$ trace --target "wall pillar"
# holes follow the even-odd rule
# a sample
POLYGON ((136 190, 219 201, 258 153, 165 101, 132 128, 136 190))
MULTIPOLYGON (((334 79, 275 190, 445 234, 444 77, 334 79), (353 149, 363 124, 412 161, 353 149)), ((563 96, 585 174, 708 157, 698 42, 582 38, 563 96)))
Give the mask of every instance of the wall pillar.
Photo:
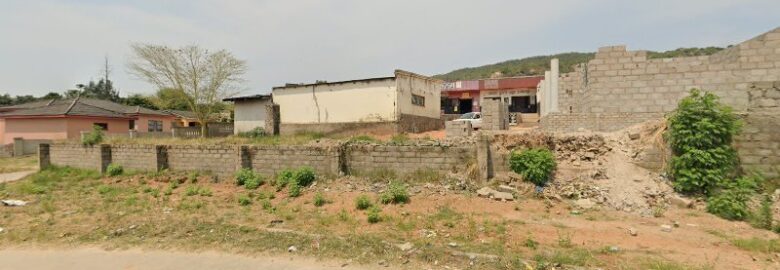
POLYGON ((481 135, 478 140, 476 144, 477 150, 476 148, 477 157, 476 155, 477 163, 478 171, 479 171, 477 180, 481 183, 485 183, 494 176, 492 160, 492 157, 490 149, 491 144, 490 139, 487 135, 481 135))
POLYGON ((24 154, 24 142, 23 138, 19 137, 15 138, 13 138, 13 156, 23 156, 24 154))
POLYGON ((168 158, 167 147, 164 145, 156 145, 155 147, 156 159, 156 170, 158 171, 162 171, 169 168, 168 158))
POLYGON ((238 150, 239 168, 236 169, 252 169, 252 160, 250 151, 249 146, 243 145, 239 146, 238 150))
POLYGON ((40 144, 38 150, 38 154, 39 170, 43 170, 51 166, 50 151, 50 145, 48 144, 40 144))
POLYGON ((264 130, 270 135, 279 135, 280 129, 280 106, 277 104, 271 103, 266 106, 266 114, 265 125, 264 130))
POLYGON ((111 145, 106 144, 102 144, 101 146, 100 144, 99 163, 99 171, 102 173, 106 173, 108 165, 112 163, 111 145))
POLYGON ((551 60, 550 82, 549 89, 550 108, 550 112, 559 112, 558 100, 559 96, 558 97, 559 83, 559 59, 555 58, 551 60))

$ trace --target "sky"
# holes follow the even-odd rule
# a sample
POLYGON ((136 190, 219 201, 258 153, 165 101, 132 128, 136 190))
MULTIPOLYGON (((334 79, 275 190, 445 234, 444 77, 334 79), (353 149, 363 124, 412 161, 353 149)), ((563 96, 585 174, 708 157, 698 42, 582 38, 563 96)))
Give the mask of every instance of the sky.
POLYGON ((780 0, 735 1, 715 0, 666 1, 584 0, 515 1, 489 0, 395 0, 391 1, 343 0, 322 1, 310 0, 144 0, 122 1, 78 0, 0 0, 0 94, 23 95, 40 95, 72 89, 78 84, 101 78, 105 57, 111 68, 110 78, 121 95, 154 93, 156 87, 128 74, 127 62, 133 57, 129 45, 139 43, 174 46, 196 45, 213 50, 226 49, 248 64, 242 95, 269 93, 272 87, 289 82, 302 83, 320 80, 334 81, 391 76, 396 68, 426 75, 440 74, 456 69, 533 56, 575 51, 595 51, 602 46, 625 44, 631 50, 667 50, 682 47, 707 46, 725 46, 746 40, 780 26, 780 0))

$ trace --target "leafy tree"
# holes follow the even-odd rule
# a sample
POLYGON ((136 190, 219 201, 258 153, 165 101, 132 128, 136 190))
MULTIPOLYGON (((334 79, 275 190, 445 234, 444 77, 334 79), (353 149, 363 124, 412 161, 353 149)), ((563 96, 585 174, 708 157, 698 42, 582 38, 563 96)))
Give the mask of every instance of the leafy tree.
POLYGON ((14 99, 8 94, 4 94, 0 95, 0 106, 4 106, 13 105, 14 103, 14 99))
POLYGON ((108 100, 115 102, 120 102, 119 92, 114 89, 113 84, 111 80, 104 79, 100 79, 97 83, 91 81, 86 85, 80 85, 83 89, 81 94, 83 97, 87 97, 99 99, 108 100))
POLYGON ((77 97, 81 95, 81 90, 75 89, 69 89, 71 90, 66 90, 64 93, 65 98, 67 98, 69 99, 77 97))
POLYGON ((714 188, 725 185, 729 179, 733 179, 738 159, 735 151, 731 145, 734 136, 739 132, 741 123, 730 107, 720 103, 716 95, 696 89, 692 89, 689 96, 680 101, 677 109, 669 118, 668 123, 669 129, 666 135, 674 156, 671 161, 671 174, 674 179, 674 187, 679 191, 687 193, 704 194, 710 194, 714 188))
POLYGON ((136 44, 131 46, 135 57, 128 65, 130 70, 135 76, 154 84, 161 88, 170 88, 179 90, 186 94, 186 99, 190 110, 194 113, 201 124, 202 136, 207 136, 208 122, 214 118, 214 113, 218 111, 223 98, 227 98, 239 92, 238 87, 243 81, 241 77, 246 71, 246 63, 236 58, 228 51, 222 50, 214 52, 195 46, 186 46, 176 49, 163 46, 144 44, 136 44))
POLYGON ((44 100, 58 99, 62 99, 63 97, 62 95, 56 92, 50 92, 40 98, 44 100))
POLYGON ((134 106, 139 106, 151 109, 157 110, 161 108, 157 107, 149 97, 139 94, 133 94, 122 100, 125 105, 134 106))
POLYGON ((14 104, 20 104, 32 102, 37 100, 37 98, 31 95, 17 95, 14 99, 14 104))
POLYGON ((183 91, 171 88, 162 88, 157 91, 151 99, 155 106, 161 109, 180 110, 190 110, 188 101, 188 97, 183 91))

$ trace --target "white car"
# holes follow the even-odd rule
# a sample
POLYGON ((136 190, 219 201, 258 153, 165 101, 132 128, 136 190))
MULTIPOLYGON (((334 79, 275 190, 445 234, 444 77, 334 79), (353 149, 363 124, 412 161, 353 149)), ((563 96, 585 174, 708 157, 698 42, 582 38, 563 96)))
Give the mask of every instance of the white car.
POLYGON ((472 112, 468 113, 465 113, 458 119, 452 121, 466 121, 471 123, 472 128, 477 129, 481 128, 482 121, 480 112, 472 112))

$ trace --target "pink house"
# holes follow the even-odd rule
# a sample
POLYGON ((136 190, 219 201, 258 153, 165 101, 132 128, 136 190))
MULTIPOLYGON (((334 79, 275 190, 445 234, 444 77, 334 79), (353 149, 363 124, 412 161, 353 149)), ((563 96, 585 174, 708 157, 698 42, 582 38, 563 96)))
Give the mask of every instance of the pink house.
POLYGON ((92 130, 93 126, 100 126, 109 134, 129 134, 130 130, 134 130, 138 132, 170 132, 172 122, 177 118, 170 114, 137 106, 128 106, 103 100, 84 98, 76 98, 60 100, 46 100, 12 106, 0 107, 0 145, 12 144, 14 138, 23 138, 27 140, 54 140, 79 139, 82 131, 92 130))

